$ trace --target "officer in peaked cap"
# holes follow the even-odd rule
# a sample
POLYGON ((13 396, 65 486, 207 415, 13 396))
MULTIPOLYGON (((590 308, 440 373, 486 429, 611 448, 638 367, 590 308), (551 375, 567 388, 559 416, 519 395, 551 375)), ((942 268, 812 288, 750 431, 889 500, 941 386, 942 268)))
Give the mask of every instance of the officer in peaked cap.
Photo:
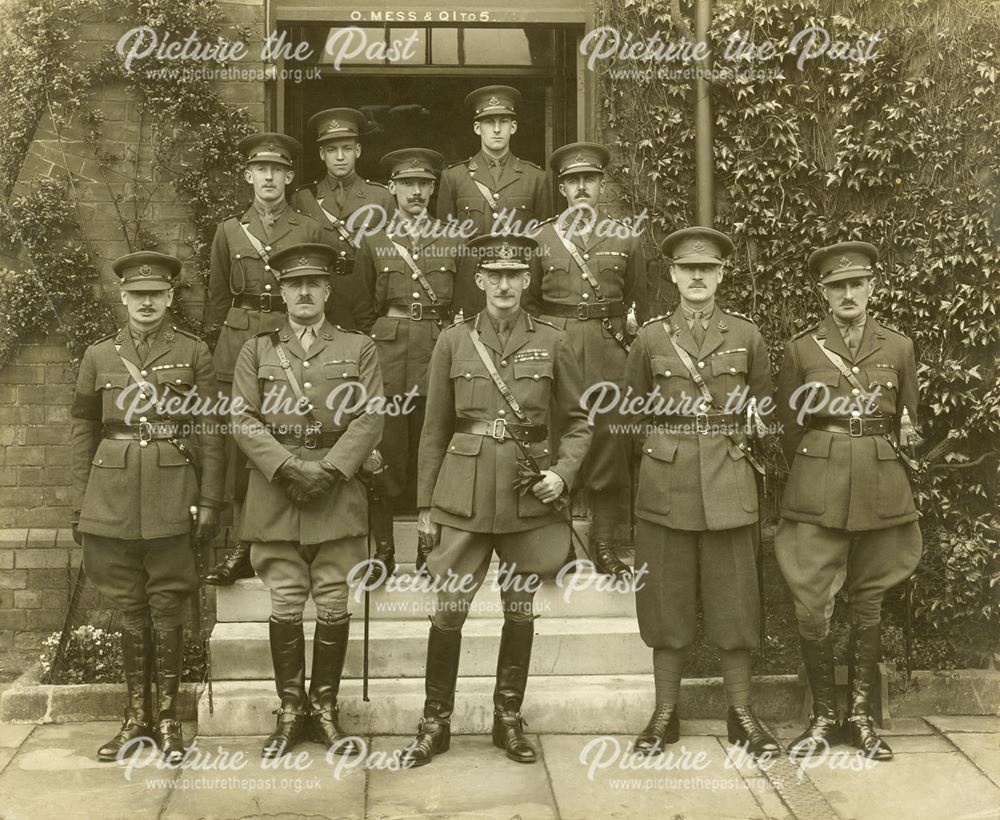
POLYGON ((395 209, 395 201, 385 186, 358 176, 356 165, 362 154, 361 137, 369 130, 367 118, 362 112, 349 108, 330 108, 312 115, 307 126, 315 131, 320 157, 326 166, 323 177, 297 190, 291 197, 292 206, 312 216, 326 228, 326 240, 335 251, 335 263, 331 277, 332 295, 327 304, 327 314, 333 325, 370 332, 375 317, 372 308, 372 295, 353 274, 360 224, 378 224, 388 218, 395 209))
POLYGON ((251 467, 241 532, 251 544, 251 563, 271 592, 269 636, 277 692, 281 702, 275 732, 264 742, 263 757, 280 757, 307 737, 340 754, 354 754, 360 746, 339 727, 337 699, 349 634, 347 577, 354 566, 366 560, 367 504, 358 471, 381 437, 382 415, 366 411, 383 399, 382 380, 375 344, 364 333, 339 329, 324 318, 324 303, 330 293, 329 277, 336 253, 325 242, 290 245, 272 256, 273 266, 279 270, 280 295, 287 308, 281 327, 260 332, 242 347, 235 369, 233 394, 243 401, 233 409, 234 436, 251 467), (317 611, 309 691, 305 690, 304 606, 311 593, 317 611))
POLYGON ((200 405, 217 409, 221 400, 209 349, 200 339, 169 324, 164 316, 173 299, 173 283, 182 266, 178 258, 146 250, 121 257, 113 263, 129 321, 115 333, 88 346, 82 358, 71 411, 74 540, 83 545, 85 573, 121 616, 123 658, 128 697, 125 719, 119 733, 97 751, 100 760, 114 760, 122 749, 138 747, 134 741, 145 739, 158 745, 167 761, 177 761, 185 752, 176 702, 183 663, 185 598, 199 585, 191 541, 191 507, 197 507, 197 538, 211 538, 218 527, 218 511, 223 508, 224 448, 215 409, 198 416, 183 408, 191 397, 200 405), (150 693, 155 678, 156 697, 150 693))
MULTIPOLYGON (((221 326, 213 355, 219 381, 228 386, 232 384, 234 366, 242 345, 259 331, 275 329, 285 321, 285 307, 278 293, 278 284, 270 260, 273 254, 292 244, 327 241, 328 233, 318 221, 287 204, 286 192, 294 177, 293 165, 302 148, 297 141, 281 133, 266 132, 249 135, 240 141, 239 149, 246 159, 244 178, 253 189, 253 202, 243 214, 226 219, 217 228, 212 246, 208 296, 207 320, 210 326, 221 326)), ((220 563, 206 574, 206 582, 219 585, 230 585, 237 579, 254 575, 249 558, 249 544, 238 534, 247 474, 242 453, 230 440, 228 444, 227 495, 233 506, 233 547, 220 563)))
MULTIPOLYGON (((520 91, 510 86, 491 85, 474 90, 465 97, 465 105, 472 117, 474 131, 480 139, 480 149, 475 155, 448 166, 443 173, 438 194, 437 215, 442 221, 451 218, 471 228, 473 236, 510 231, 518 227, 524 234, 530 222, 548 218, 552 210, 545 171, 530 162, 512 155, 510 140, 518 128, 518 113, 522 100, 520 91)), ((475 284, 476 263, 472 257, 462 257, 453 305, 456 312, 466 316, 479 312, 484 306, 484 294, 475 284)))
MULTIPOLYGON (((579 142, 563 146, 553 153, 549 163, 569 206, 562 214, 543 223, 537 237, 540 249, 530 285, 523 296, 526 309, 565 330, 582 369, 585 389, 599 381, 621 385, 630 338, 626 317, 633 306, 640 322, 646 315, 646 264, 638 234, 627 225, 610 217, 599 204, 604 188, 604 171, 610 160, 610 153, 602 144, 579 142)), ((597 414, 593 440, 578 483, 588 490, 593 519, 588 538, 591 557, 600 573, 625 576, 630 571, 614 552, 615 529, 619 522, 622 491, 629 486, 627 451, 611 438, 610 427, 622 420, 617 413, 597 414)))
POLYGON ((727 722, 729 741, 744 743, 751 756, 777 753, 777 741, 755 716, 750 706, 751 650, 757 643, 760 610, 755 561, 755 527, 759 514, 754 469, 747 454, 746 402, 773 398, 768 353, 758 328, 750 321, 715 304, 715 294, 733 245, 728 236, 712 229, 697 227, 675 231, 664 240, 662 250, 671 261, 670 276, 679 289, 680 303, 672 315, 653 318, 641 328, 629 354, 626 383, 638 398, 658 393, 672 415, 648 414, 634 420, 644 426, 636 503, 636 565, 648 568, 648 581, 635 593, 642 640, 653 649, 656 706, 648 725, 635 742, 635 751, 653 755, 678 738, 677 700, 686 653, 696 637, 697 599, 702 600, 706 641, 719 650, 728 711, 727 722))
POLYGON ((873 293, 877 247, 864 242, 843 242, 813 251, 807 264, 831 310, 824 320, 792 338, 786 345, 777 388, 777 414, 783 426, 782 446, 790 468, 774 543, 777 561, 794 597, 803 657, 813 696, 813 709, 807 729, 792 743, 792 755, 805 756, 821 753, 842 737, 873 759, 890 759, 893 751, 874 729, 873 702, 878 681, 881 605, 886 591, 913 573, 923 548, 912 491, 899 454, 900 438, 916 425, 918 393, 914 347, 910 339, 869 314, 866 307, 873 293), (849 649, 850 702, 848 716, 842 725, 837 723, 833 650, 828 626, 836 593, 846 582, 851 630, 849 649), (799 389, 811 383, 822 385, 822 393, 799 389))
POLYGON ((532 604, 537 578, 554 575, 560 568, 571 535, 559 506, 566 501, 591 437, 580 401, 580 371, 563 332, 520 309, 520 294, 526 284, 534 240, 517 236, 481 236, 469 243, 477 261, 476 282, 486 295, 486 309, 442 331, 432 354, 428 384, 427 415, 421 440, 418 488, 418 531, 422 542, 432 547, 427 565, 439 582, 449 578, 462 579, 460 591, 454 584, 440 584, 428 640, 425 705, 417 736, 402 754, 404 765, 420 766, 448 749, 463 626, 474 596, 482 583, 495 550, 503 566, 501 573, 512 580, 500 590, 504 613, 494 696, 493 743, 521 764, 535 762, 537 754, 523 733, 521 714, 534 636, 532 604), (555 413, 562 417, 563 435, 550 445, 549 432, 555 413), (487 360, 510 391, 510 404, 492 380, 487 360))
MULTIPOLYGON (((392 218, 384 228, 364 238, 356 258, 356 275, 365 282, 374 296, 376 319, 371 334, 377 345, 384 376, 386 395, 413 407, 413 412, 387 417, 380 451, 385 461, 384 490, 372 513, 376 554, 390 573, 394 570, 393 507, 417 473, 417 451, 424 418, 427 384, 427 369, 439 331, 451 321, 453 289, 463 239, 429 214, 427 209, 444 160, 440 153, 426 148, 409 148, 387 153, 380 161, 396 204, 392 218)), ((422 568, 426 557, 418 552, 417 567, 422 568)))

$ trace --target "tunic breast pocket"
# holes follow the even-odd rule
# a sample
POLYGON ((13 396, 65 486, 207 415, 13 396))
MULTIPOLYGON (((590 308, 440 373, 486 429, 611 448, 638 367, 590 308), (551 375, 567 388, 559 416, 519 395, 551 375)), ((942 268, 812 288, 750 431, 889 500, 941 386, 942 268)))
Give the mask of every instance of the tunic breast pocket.
MULTIPOLYGON (((727 406, 731 398, 735 401, 742 388, 747 385, 748 363, 748 354, 744 352, 717 355, 711 359, 712 382, 711 386, 713 395, 720 406, 727 406)), ((738 413, 738 408, 734 404, 728 406, 738 413)))
POLYGON ((513 389, 516 397, 522 405, 532 410, 545 413, 549 405, 553 375, 553 361, 540 360, 513 362, 513 370, 514 380, 513 389))
POLYGON ((613 256, 598 256, 598 281, 605 299, 621 301, 624 296, 624 261, 621 257, 613 256))
MULTIPOLYGON (((675 358, 660 356, 652 356, 650 361, 654 384, 665 399, 671 399, 675 404, 686 397, 693 394, 694 386, 689 374, 681 361, 675 358)), ((679 408, 675 406, 669 409, 671 414, 684 412, 679 408)))
POLYGON ((878 389, 878 405, 884 415, 892 417, 896 416, 897 398, 899 386, 898 375, 895 369, 883 367, 869 369, 867 372, 872 394, 878 389))
POLYGON ((262 404, 269 410, 264 415, 270 418, 276 416, 286 417, 292 415, 296 406, 296 400, 290 388, 287 376, 283 368, 278 365, 260 364, 258 368, 257 376, 261 394, 262 404))
POLYGON ((542 270, 542 293, 545 298, 560 299, 569 297, 572 293, 570 283, 570 273, 568 260, 562 259, 554 259, 543 265, 542 270))
POLYGON ((316 394, 314 402, 317 408, 329 409, 334 415, 334 427, 343 427, 362 409, 367 398, 361 385, 359 364, 354 361, 329 361, 323 363, 324 388, 316 394))
POLYGON ((496 389, 482 364, 479 360, 453 360, 451 364, 450 377, 452 381, 456 412, 460 415, 466 414, 483 416, 491 405, 490 398, 491 391, 496 389))
POLYGON ((160 393, 161 397, 176 394, 183 396, 189 395, 194 389, 194 373, 192 367, 163 367, 153 369, 157 383, 161 389, 160 393))

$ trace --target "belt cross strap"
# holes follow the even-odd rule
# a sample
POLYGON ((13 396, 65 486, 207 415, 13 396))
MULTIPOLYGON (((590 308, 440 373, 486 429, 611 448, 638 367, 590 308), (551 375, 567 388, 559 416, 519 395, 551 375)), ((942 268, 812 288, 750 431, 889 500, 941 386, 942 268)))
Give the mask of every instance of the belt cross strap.
MULTIPOLYGON (((603 303, 607 301, 601 290, 599 281, 593 274, 574 243, 568 239, 557 223, 553 223, 554 230, 560 241, 569 253, 586 278, 599 303, 603 303)), ((601 320, 602 325, 627 353, 630 347, 623 334, 617 330, 605 315, 601 320)))
MULTIPOLYGON (((441 303, 424 273, 416 263, 410 253, 405 247, 394 240, 389 240, 405 263, 410 269, 416 280, 424 291, 428 298, 435 307, 441 307, 441 303)), ((443 327, 443 320, 439 319, 434 320, 439 326, 443 327)))
POLYGON ((326 197, 317 199, 317 203, 324 215, 337 232, 341 239, 356 249, 358 244, 343 225, 343 221, 336 217, 322 206, 326 197))
MULTIPOLYGON (((688 353, 676 344, 667 323, 663 321, 662 326, 672 347, 686 368, 708 407, 717 411, 721 409, 688 353)), ((737 440, 729 431, 721 433, 742 452, 753 469, 761 475, 765 474, 765 470, 758 460, 754 457, 745 443, 737 440)))
POLYGON ((253 247, 260 259, 267 265, 269 264, 269 255, 265 248, 264 243, 251 232, 248 225, 242 222, 238 222, 241 228, 253 247))
POLYGON ((309 428, 313 434, 319 434, 322 429, 322 425, 315 417, 312 411, 312 407, 302 390, 295 376, 286 352, 276 332, 268 336, 276 354, 289 382, 290 387, 298 405, 305 409, 304 416, 309 423, 309 428))
POLYGON ((489 353, 483 344, 476 328, 470 322, 467 326, 474 347, 481 360, 489 373, 495 385, 521 423, 530 423, 530 419, 498 372, 489 353))

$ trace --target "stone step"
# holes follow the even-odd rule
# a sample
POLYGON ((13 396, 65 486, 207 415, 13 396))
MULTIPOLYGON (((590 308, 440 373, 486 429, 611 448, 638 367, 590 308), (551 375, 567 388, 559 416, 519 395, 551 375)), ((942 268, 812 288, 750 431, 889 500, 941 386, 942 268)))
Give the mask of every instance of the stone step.
MULTIPOLYGON (((633 735, 643 729, 654 704, 652 674, 617 674, 573 676, 532 676, 528 683, 523 709, 530 733, 624 734, 633 735)), ((361 680, 344 681, 339 695, 340 721, 345 731, 365 735, 408 735, 415 732, 424 702, 424 681, 416 678, 370 680, 368 704, 363 701, 361 680)), ((279 705, 272 681, 224 681, 214 684, 214 714, 209 711, 207 689, 199 700, 198 732, 201 737, 267 735, 275 728, 273 710, 279 705)), ((454 734, 480 734, 489 731, 492 720, 493 675, 459 678, 452 727, 454 734)), ((764 720, 789 720, 798 718, 804 690, 794 675, 757 677, 752 684, 755 713, 764 720)), ((685 719, 724 719, 726 707, 720 678, 684 679, 679 704, 681 731, 685 734, 685 719)))
MULTIPOLYGON (((530 672, 540 675, 632 674, 647 671, 651 662, 651 651, 640 639, 636 620, 632 617, 589 617, 585 618, 540 618, 535 621, 535 638, 530 672)), ((371 678, 418 678, 424 675, 429 625, 426 619, 405 621, 395 620, 373 620, 370 627, 369 674, 371 678)), ((273 674, 266 623, 218 623, 212 633, 211 644, 213 677, 217 680, 270 680, 273 674)), ((494 675, 501 627, 499 620, 476 618, 467 620, 464 628, 460 674, 467 676, 494 675)), ((362 673, 363 633, 360 621, 352 624, 344 672, 346 678, 359 678, 362 673)), ((307 669, 311 668, 313 622, 305 625, 307 669)))
MULTIPOLYGON (((555 618, 590 617, 635 617, 635 595, 632 583, 619 581, 583 568, 541 585, 535 596, 533 610, 536 615, 555 618)), ((427 576, 416 576, 411 565, 403 564, 387 585, 369 591, 369 612, 372 620, 424 620, 433 611, 435 599, 435 583, 427 576)), ((266 622, 270 612, 269 592, 259 578, 239 580, 234 586, 217 588, 217 622, 266 622)), ((495 564, 489 572, 473 603, 469 616, 475 618, 502 618, 500 595, 501 582, 508 583, 506 578, 498 579, 495 564)), ((350 598, 350 608, 356 629, 364 615, 364 589, 360 584, 353 586, 350 598)), ((311 599, 306 604, 305 620, 315 620, 315 607, 311 599)))

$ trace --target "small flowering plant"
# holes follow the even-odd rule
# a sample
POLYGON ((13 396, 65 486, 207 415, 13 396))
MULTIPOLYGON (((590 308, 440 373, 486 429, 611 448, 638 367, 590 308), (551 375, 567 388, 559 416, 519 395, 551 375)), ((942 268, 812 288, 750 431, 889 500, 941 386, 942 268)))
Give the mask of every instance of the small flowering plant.
POLYGON ((69 633, 61 664, 54 677, 49 677, 55 660, 61 632, 53 632, 43 643, 43 651, 40 658, 44 679, 55 684, 99 683, 120 682, 123 678, 123 667, 120 637, 119 633, 88 625, 82 625, 69 633))

